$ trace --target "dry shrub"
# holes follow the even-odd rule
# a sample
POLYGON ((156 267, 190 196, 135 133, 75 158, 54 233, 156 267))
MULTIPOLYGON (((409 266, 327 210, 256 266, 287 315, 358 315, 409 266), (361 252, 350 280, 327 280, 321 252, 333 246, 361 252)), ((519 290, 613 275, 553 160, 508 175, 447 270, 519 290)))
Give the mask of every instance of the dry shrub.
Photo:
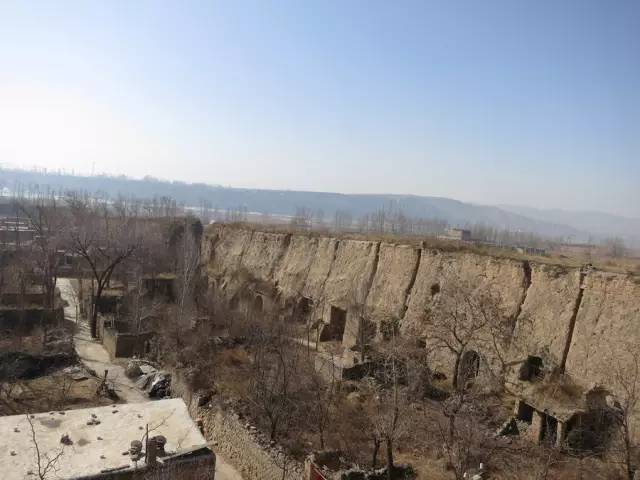
POLYGON ((574 401, 582 396, 584 390, 577 384, 576 384, 570 376, 557 372, 546 375, 543 381, 537 384, 536 392, 541 395, 546 395, 558 401, 574 401))
POLYGON ((221 366, 235 367, 246 366, 250 365, 251 361, 250 357, 248 353, 244 348, 240 347, 229 349, 225 349, 219 352, 216 357, 217 363, 221 366))

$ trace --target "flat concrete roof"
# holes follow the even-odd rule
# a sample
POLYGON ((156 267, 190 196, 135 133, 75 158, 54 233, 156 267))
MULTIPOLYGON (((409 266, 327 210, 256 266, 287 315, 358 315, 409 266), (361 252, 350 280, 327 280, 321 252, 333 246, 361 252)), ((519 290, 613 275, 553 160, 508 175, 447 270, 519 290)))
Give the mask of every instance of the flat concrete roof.
MULTIPOLYGON (((45 455, 54 456, 62 448, 61 437, 67 433, 73 444, 64 447, 64 453, 56 464, 56 471, 49 476, 56 479, 68 479, 98 474, 107 469, 135 466, 129 455, 123 455, 130 447, 131 441, 136 440, 142 441, 148 424, 150 437, 161 435, 166 437, 165 451, 169 454, 178 453, 207 445, 206 441, 189 415, 186 405, 181 399, 166 399, 151 402, 72 410, 49 412, 30 415, 42 459, 45 455), (100 424, 88 425, 91 419, 98 420, 100 424)), ((37 465, 35 447, 30 426, 26 415, 0 417, 0 478, 10 480, 37 479, 37 465)), ((138 463, 138 468, 144 466, 144 457, 138 463)))

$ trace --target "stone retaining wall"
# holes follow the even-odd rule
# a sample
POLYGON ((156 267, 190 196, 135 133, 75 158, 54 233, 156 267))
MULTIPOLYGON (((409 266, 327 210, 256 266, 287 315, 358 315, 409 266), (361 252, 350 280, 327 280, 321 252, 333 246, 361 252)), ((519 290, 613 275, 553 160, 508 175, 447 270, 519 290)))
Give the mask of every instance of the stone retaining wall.
POLYGON ((172 372, 172 394, 183 398, 188 407, 192 418, 201 422, 204 429, 204 435, 215 453, 221 455, 242 474, 244 480, 300 480, 303 476, 303 465, 296 461, 284 455, 278 446, 271 446, 266 438, 245 420, 241 419, 237 413, 225 410, 224 406, 211 404, 203 407, 198 406, 199 396, 192 393, 180 373, 172 372), (283 467, 287 469, 283 478, 283 467))

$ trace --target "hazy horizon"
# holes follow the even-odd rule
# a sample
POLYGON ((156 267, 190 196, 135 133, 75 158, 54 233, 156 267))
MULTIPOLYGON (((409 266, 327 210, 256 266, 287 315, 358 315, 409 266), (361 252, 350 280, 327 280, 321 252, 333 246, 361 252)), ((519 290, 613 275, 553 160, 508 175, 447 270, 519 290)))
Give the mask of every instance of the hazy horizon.
POLYGON ((14 165, 0 164, 0 169, 10 169, 38 172, 43 173, 45 169, 47 175, 69 175, 81 177, 100 177, 107 176, 113 178, 124 177, 128 180, 136 181, 151 180, 162 182, 179 182, 187 184, 201 184, 212 187, 217 187, 242 190, 282 191, 325 194, 376 196, 396 196, 437 198, 458 201, 466 204, 480 206, 490 206, 507 209, 528 209, 552 212, 599 214, 611 215, 631 220, 640 220, 640 216, 636 217, 608 212, 601 210, 567 209, 551 207, 546 209, 523 204, 488 204, 471 201, 464 201, 454 197, 439 196, 424 194, 416 194, 410 193, 406 194, 380 191, 362 192, 358 193, 322 190, 304 190, 293 188, 284 189, 238 186, 204 182, 195 182, 177 179, 155 177, 151 175, 146 175, 142 177, 137 177, 120 174, 111 174, 104 172, 84 172, 68 171, 61 169, 49 169, 39 166, 34 166, 30 169, 14 165))
POLYGON ((519 205, 537 208, 604 212, 634 218, 640 217, 640 91, 640 4, 629 0, 610 5, 595 1, 539 2, 534 3, 492 1, 481 4, 473 2, 404 2, 392 5, 380 2, 266 3, 260 2, 156 4, 151 2, 67 3, 4 2, 0 7, 4 27, 0 34, 0 164, 56 170, 156 178, 246 188, 445 197, 481 205, 519 205))

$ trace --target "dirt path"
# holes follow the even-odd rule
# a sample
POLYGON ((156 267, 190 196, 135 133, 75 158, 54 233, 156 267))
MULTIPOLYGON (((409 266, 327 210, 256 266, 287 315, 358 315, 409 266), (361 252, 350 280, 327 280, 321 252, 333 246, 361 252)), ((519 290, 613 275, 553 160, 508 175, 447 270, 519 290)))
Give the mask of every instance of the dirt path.
MULTIPOLYGON (((104 371, 108 369, 108 379, 114 386, 121 399, 128 403, 139 403, 151 401, 144 392, 140 391, 132 380, 127 377, 122 366, 112 362, 108 353, 101 343, 91 338, 89 326, 86 320, 79 318, 77 320, 74 337, 75 350, 84 365, 92 369, 99 375, 103 375, 104 371)), ((70 279, 62 278, 57 280, 57 285, 66 304, 64 311, 65 319, 76 323, 76 297, 70 279)), ((216 480, 243 480, 239 472, 216 452, 216 480)))
POLYGON ((215 480, 243 480, 243 479, 239 472, 232 466, 228 463, 216 452, 216 471, 215 480))
MULTIPOLYGON (((85 319, 79 318, 76 327, 74 337, 75 350, 83 364, 96 372, 98 376, 104 375, 104 370, 108 370, 108 379, 114 386, 121 399, 128 403, 137 403, 149 401, 146 395, 137 388, 132 380, 126 377, 123 367, 112 362, 108 353, 101 343, 91 338, 88 324, 85 319)), ((70 279, 58 279, 57 285, 60 290, 62 298, 67 304, 64 309, 65 319, 76 322, 76 297, 70 279)))

